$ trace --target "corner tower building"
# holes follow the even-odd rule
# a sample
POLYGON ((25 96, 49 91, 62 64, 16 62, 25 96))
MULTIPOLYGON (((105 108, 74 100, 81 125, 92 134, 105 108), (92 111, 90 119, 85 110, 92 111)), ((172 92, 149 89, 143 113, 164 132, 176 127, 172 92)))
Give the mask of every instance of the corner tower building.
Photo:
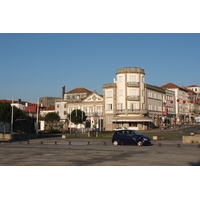
POLYGON ((117 69, 116 74, 116 78, 114 78, 114 83, 110 84, 103 84, 104 108, 104 118, 105 130, 112 130, 118 127, 125 127, 129 129, 138 130, 144 130, 148 128, 148 123, 152 122, 151 118, 147 117, 148 112, 147 109, 145 90, 145 84, 144 80, 145 78, 145 74, 144 70, 138 67, 126 67, 122 69, 117 69))

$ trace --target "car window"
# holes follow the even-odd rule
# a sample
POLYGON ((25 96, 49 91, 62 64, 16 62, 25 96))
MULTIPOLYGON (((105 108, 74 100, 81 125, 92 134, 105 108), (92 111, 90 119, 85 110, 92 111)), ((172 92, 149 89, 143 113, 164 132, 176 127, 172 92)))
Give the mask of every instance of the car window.
POLYGON ((136 131, 133 132, 138 136, 142 136, 142 134, 136 131))
POLYGON ((117 131, 116 134, 119 135, 125 135, 125 131, 117 131))
POLYGON ((134 136, 134 133, 131 131, 126 131, 126 135, 129 136, 134 136))

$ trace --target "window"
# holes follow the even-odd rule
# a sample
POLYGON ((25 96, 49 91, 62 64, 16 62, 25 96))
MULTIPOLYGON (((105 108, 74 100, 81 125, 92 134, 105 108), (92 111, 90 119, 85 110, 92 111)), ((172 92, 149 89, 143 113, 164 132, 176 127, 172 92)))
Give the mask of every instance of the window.
POLYGON ((106 123, 108 124, 112 124, 112 117, 108 116, 106 118, 106 123))
POLYGON ((126 131, 126 135, 129 136, 134 136, 133 132, 131 131, 126 131))
POLYGON ((148 106, 148 110, 152 110, 152 105, 150 103, 148 106))
POLYGON ((123 76, 118 76, 118 78, 119 82, 123 82, 123 76))
POLYGON ((64 115, 67 115, 66 111, 64 111, 64 115))
POLYGON ((119 131, 115 133, 118 135, 125 135, 125 131, 119 131))
POLYGON ((112 110, 112 104, 107 104, 107 110, 112 110))
POLYGON ((59 108, 59 104, 57 104, 57 108, 59 108))
POLYGON ((134 75, 130 75, 129 78, 129 82, 136 82, 136 76, 134 75))
POLYGON ((129 127, 137 127, 137 122, 129 122, 129 127))
POLYGON ((89 108, 89 113, 92 114, 93 114, 93 108, 89 108))
POLYGON ((143 75, 142 80, 142 82, 145 83, 145 77, 143 75))
POLYGON ((130 109, 132 110, 137 109, 137 104, 135 103, 130 103, 130 109))
POLYGON ((112 91, 107 91, 106 96, 107 97, 112 97, 112 91))
POLYGON ((152 98, 152 92, 150 91, 148 91, 148 97, 151 98, 152 98))
POLYGON ((146 96, 144 94, 144 90, 142 90, 142 96, 146 96))
POLYGON ((136 89, 130 89, 129 92, 130 92, 130 96, 135 96, 137 92, 136 89))
POLYGON ((118 108, 119 110, 123 110, 123 103, 118 103, 118 108))

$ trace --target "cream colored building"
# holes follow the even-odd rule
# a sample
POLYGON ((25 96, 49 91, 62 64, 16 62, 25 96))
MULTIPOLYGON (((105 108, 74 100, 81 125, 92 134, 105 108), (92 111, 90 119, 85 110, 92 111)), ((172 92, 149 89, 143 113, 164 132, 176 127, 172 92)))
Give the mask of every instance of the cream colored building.
POLYGON ((148 128, 149 124, 154 120, 148 117, 148 111, 146 105, 145 84, 144 80, 145 76, 144 70, 138 67, 126 67, 122 69, 117 69, 116 74, 116 78, 114 79, 114 83, 108 84, 103 84, 104 108, 104 124, 105 130, 112 130, 118 127, 125 127, 129 129, 138 130, 144 130, 148 128))

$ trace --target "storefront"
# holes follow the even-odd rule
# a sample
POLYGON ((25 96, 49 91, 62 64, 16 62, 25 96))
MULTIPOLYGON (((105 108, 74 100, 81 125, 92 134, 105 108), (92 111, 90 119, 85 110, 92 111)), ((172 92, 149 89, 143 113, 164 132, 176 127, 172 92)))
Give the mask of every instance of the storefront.
POLYGON ((114 129, 120 127, 126 127, 127 129, 136 130, 146 130, 152 128, 154 126, 153 121, 155 121, 151 118, 147 117, 118 117, 117 119, 113 120, 112 121, 113 125, 114 129))

